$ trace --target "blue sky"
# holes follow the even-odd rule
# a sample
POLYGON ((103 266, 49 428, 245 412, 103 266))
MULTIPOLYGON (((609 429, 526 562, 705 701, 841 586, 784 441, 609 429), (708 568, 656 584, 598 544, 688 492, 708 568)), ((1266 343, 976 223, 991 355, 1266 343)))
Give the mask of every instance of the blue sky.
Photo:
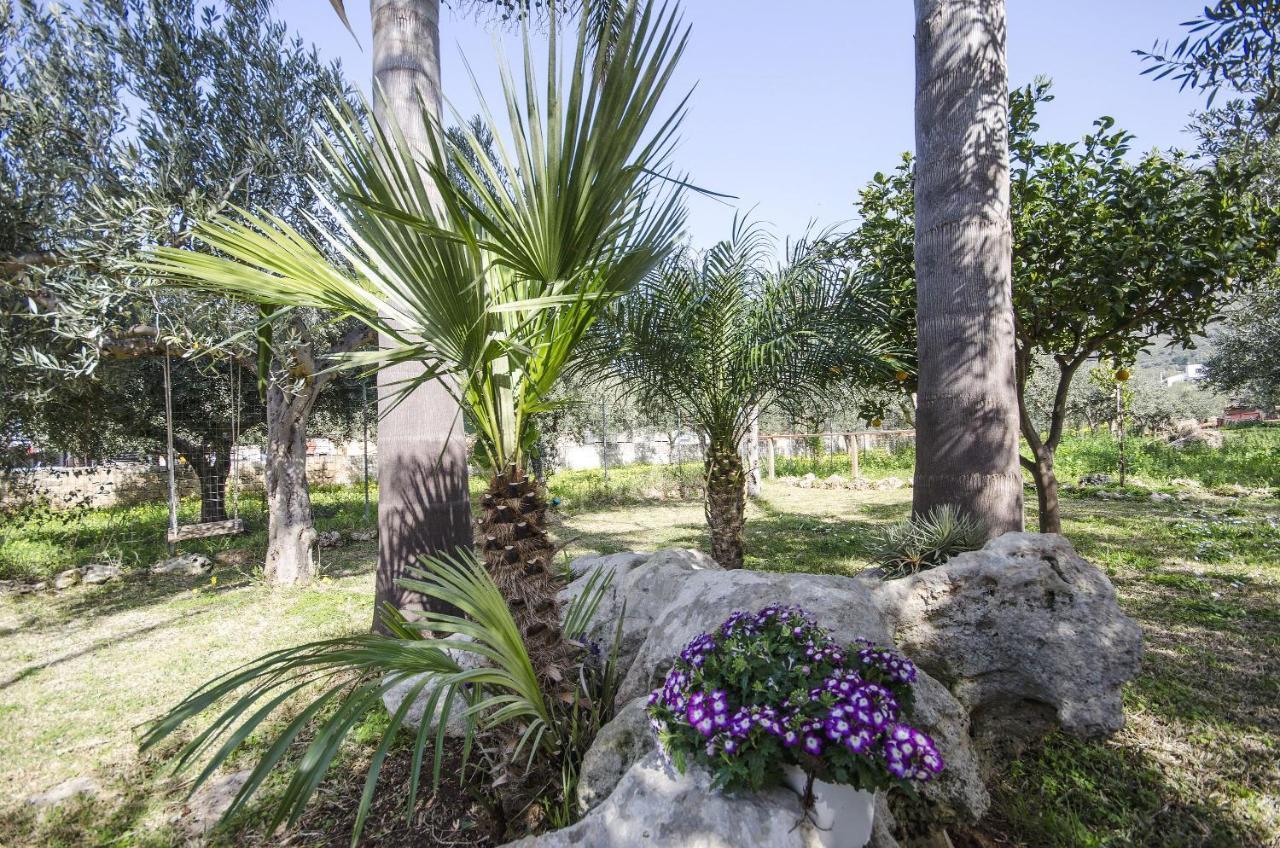
MULTIPOLYGON (((684 0, 684 14, 693 31, 673 92, 696 86, 675 162, 700 185, 741 198, 732 204, 769 223, 780 238, 800 234, 811 219, 823 226, 851 220, 857 191, 877 170, 893 168, 901 152, 913 147, 913 9, 906 0, 684 0)), ((1087 131, 1095 118, 1106 113, 1138 136, 1138 149, 1195 145, 1184 131, 1190 113, 1203 101, 1193 93, 1179 93, 1176 83, 1141 76, 1142 62, 1130 51, 1179 34, 1178 24, 1203 8, 1202 0, 1008 0, 1008 47, 1011 84, 1024 84, 1040 73, 1053 77, 1057 99, 1043 108, 1041 123, 1046 137, 1072 140, 1087 131)), ((328 58, 341 58, 349 78, 367 90, 370 71, 368 4, 363 0, 346 0, 363 52, 323 0, 277 0, 277 14, 328 58)), ((465 54, 487 92, 496 92, 494 34, 483 22, 445 10, 441 21, 443 80, 446 96, 464 115, 473 112, 475 101, 461 61, 465 54)), ((698 246, 726 236, 735 208, 702 197, 690 200, 689 237, 698 246)))

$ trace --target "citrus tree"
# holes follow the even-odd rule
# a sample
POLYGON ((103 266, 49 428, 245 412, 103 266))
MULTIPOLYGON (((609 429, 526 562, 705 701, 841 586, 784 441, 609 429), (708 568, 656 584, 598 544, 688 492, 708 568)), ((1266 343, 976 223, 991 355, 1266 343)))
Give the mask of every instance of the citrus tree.
MULTIPOLYGON (((1041 532, 1061 532, 1054 459, 1067 420, 1071 382, 1085 364, 1102 356, 1128 362, 1158 338, 1190 344, 1219 313, 1227 299, 1262 280, 1274 265, 1277 211, 1259 200, 1246 174, 1225 162, 1198 169, 1179 154, 1153 152, 1134 161, 1130 155, 1134 137, 1103 117, 1078 143, 1046 142, 1038 139, 1037 107, 1051 98, 1047 80, 1011 92, 1010 129, 1016 382, 1025 452, 1020 459, 1037 483, 1041 532), (1027 402, 1027 383, 1038 366, 1054 369, 1053 397, 1042 429, 1027 402)), ((913 162, 908 157, 891 175, 878 174, 863 194, 863 223, 842 246, 867 272, 909 296, 915 268, 906 249, 908 201, 914 190, 913 162)))

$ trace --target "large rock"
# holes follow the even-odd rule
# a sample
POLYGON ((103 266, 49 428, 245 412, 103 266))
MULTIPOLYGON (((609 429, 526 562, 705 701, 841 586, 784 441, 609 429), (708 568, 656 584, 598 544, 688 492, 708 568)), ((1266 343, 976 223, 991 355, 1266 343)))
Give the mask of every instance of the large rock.
POLYGON ((660 680, 684 646, 698 635, 713 631, 734 611, 759 609, 774 603, 785 603, 799 606, 811 612, 839 643, 849 643, 860 637, 881 642, 887 641, 889 632, 872 596, 870 583, 840 576, 734 570, 730 571, 698 571, 686 576, 664 608, 653 619, 622 684, 619 697, 625 701, 647 694, 660 680))
POLYGON ((721 566, 703 552, 687 549, 664 549, 652 554, 623 553, 575 560, 570 567, 576 578, 561 594, 560 599, 566 604, 584 590, 591 572, 603 570, 612 574, 612 580, 586 633, 586 639, 600 643, 606 650, 611 647, 618 619, 625 605, 619 654, 619 668, 624 671, 630 667, 641 645, 648 636, 656 618, 673 600, 687 578, 698 572, 722 572, 721 566))
POLYGON ((151 574, 179 574, 191 576, 201 576, 212 571, 213 563, 209 558, 201 554, 194 553, 174 557, 159 561, 151 566, 151 574))
POLYGON ((1039 736, 1055 725, 1080 737, 1095 737, 1113 733, 1122 726, 1121 687, 1139 671, 1142 637, 1137 624, 1120 610, 1113 587, 1104 574, 1079 556, 1065 538, 1053 534, 1009 533, 991 541, 981 550, 958 555, 941 566, 903 579, 882 583, 873 594, 899 648, 931 675, 945 684, 970 713, 975 735, 995 747, 1039 736))
POLYGON ((53 580, 53 585, 55 589, 62 590, 70 588, 81 582, 81 573, 79 569, 72 568, 64 571, 55 576, 53 580))
POLYGON ((87 584, 94 585, 102 584, 122 577, 124 573, 122 566, 109 563, 96 563, 85 566, 82 575, 82 581, 87 584))
POLYGON ((675 772, 656 751, 650 753, 627 770, 610 796, 574 826, 510 843, 510 848, 637 848, 644 846, 663 848, 816 848, 819 844, 815 831, 802 819, 800 799, 794 792, 781 787, 760 793, 730 794, 710 789, 711 773, 694 765, 683 776, 675 772))
MULTIPOLYGON (((427 703, 435 692, 442 687, 433 674, 423 673, 412 675, 403 675, 383 694, 382 699, 388 714, 394 714, 416 686, 419 681, 425 678, 427 682, 405 715, 404 725, 415 730, 420 726, 426 712, 427 703)), ((466 725, 464 714, 467 705, 459 694, 450 704, 445 718, 445 704, 446 696, 442 694, 437 701, 430 723, 430 730, 434 731, 443 716, 446 723, 445 735, 459 739, 465 735, 466 725)), ((462 669, 477 668, 481 663, 481 657, 475 654, 455 649, 444 650, 462 669)), ((458 635, 450 638, 454 641, 469 641, 469 637, 458 635)))
POLYGON ((586 811, 596 806, 610 795, 630 767, 647 755, 657 750, 657 740, 646 712, 646 698, 637 698, 627 703, 599 732, 584 758, 580 769, 577 797, 581 811, 586 811))
MULTIPOLYGON (((700 571, 687 575, 666 607, 653 620, 620 689, 620 699, 640 699, 658 684, 680 650, 697 635, 715 630, 734 610, 753 610, 779 602, 797 605, 812 613, 840 644, 848 644, 862 638, 888 644, 890 634, 874 596, 881 583, 830 575, 764 573, 741 570, 724 572, 700 571)), ((926 787, 923 794, 938 819, 973 821, 984 815, 990 801, 980 775, 978 758, 972 748, 968 713, 943 685, 922 673, 916 684, 916 707, 911 722, 934 738, 948 766, 938 780, 926 787)), ((579 799, 590 806, 616 770, 614 752, 645 753, 639 746, 617 744, 620 734, 602 734, 610 751, 602 760, 611 767, 600 769, 601 778, 579 799)), ((629 735, 637 725, 638 720, 629 717, 622 726, 629 735)), ((640 577, 649 564, 635 569, 632 574, 640 577)), ((634 700, 615 722, 633 708, 634 700)))

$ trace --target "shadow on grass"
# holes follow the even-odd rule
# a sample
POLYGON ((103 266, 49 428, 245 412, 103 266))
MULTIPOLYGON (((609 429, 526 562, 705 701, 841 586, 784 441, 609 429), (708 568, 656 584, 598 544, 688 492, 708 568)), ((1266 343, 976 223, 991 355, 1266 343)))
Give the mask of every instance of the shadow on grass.
MULTIPOLYGON (((261 565, 216 567, 210 576, 154 575, 142 570, 128 571, 123 579, 92 587, 82 585, 59 593, 12 596, 13 609, 20 617, 19 629, 29 632, 58 631, 72 622, 100 619, 165 604, 198 588, 202 593, 220 595, 261 582, 261 565)), ((376 543, 354 543, 324 553, 319 572, 321 576, 338 578, 373 572, 376 567, 376 543)), ((260 563, 263 555, 261 550, 256 548, 251 561, 260 563)))
POLYGON ((1079 846, 1148 846, 1152 848, 1241 848, 1268 845, 1268 838, 1254 824, 1241 819, 1223 805, 1189 787, 1180 787, 1170 781, 1166 766, 1150 754, 1122 742, 1085 742, 1055 734, 1032 748, 990 785, 998 814, 992 829, 1008 826, 1022 843, 1050 848, 1075 848, 1079 846))

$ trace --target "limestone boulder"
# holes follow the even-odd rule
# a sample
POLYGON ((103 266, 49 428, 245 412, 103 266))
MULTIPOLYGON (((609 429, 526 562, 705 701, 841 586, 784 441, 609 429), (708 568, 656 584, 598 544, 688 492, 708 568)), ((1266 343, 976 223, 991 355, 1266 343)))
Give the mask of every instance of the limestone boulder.
POLYGON ((193 553, 174 557, 159 561, 152 565, 150 570, 152 574, 175 574, 191 576, 201 576, 212 571, 213 563, 209 558, 201 554, 193 553))
POLYGON ((561 594, 560 599, 565 605, 584 590, 592 572, 602 570, 613 575, 585 639, 597 642, 607 651, 612 645, 618 619, 623 613, 619 665, 621 671, 629 668, 641 645, 648 636, 656 618, 669 605, 688 578, 699 573, 724 573, 720 566, 706 554, 692 549, 664 549, 652 554, 623 553, 575 560, 569 567, 576 578, 561 594))
POLYGON ((110 563, 94 563, 86 566, 82 571, 81 579, 85 584, 98 585, 122 578, 125 572, 121 566, 110 563))
POLYGON ((580 809, 585 812, 598 805, 609 796, 632 765, 658 749, 657 739, 647 716, 645 698, 636 698, 628 703, 601 729, 584 758, 581 766, 577 794, 580 809))
MULTIPOLYGON (((653 617, 620 688, 620 699, 627 700, 645 695, 658 684, 684 646, 698 635, 712 631, 735 611, 759 609, 774 603, 797 605, 811 612, 838 642, 849 643, 860 637, 885 643, 889 636, 883 617, 872 596, 873 586, 868 582, 840 576, 747 571, 698 570, 680 582, 667 604, 653 617)), ((626 595, 630 611, 632 597, 626 595)))
POLYGON ((711 773, 694 765, 682 776, 673 770, 657 752, 650 752, 626 771, 610 795, 574 826, 509 843, 508 848, 632 848, 639 846, 679 846, 683 848, 819 848, 818 835, 802 817, 799 796, 782 786, 765 792, 732 794, 711 790, 711 773))
POLYGON ((332 530, 334 531, 323 531, 318 533, 316 539, 317 546, 321 548, 337 548, 342 546, 345 541, 341 531, 332 530))
POLYGON ((980 550, 958 555, 941 566, 903 579, 880 583, 873 595, 897 646, 929 674, 943 683, 969 712, 975 736, 992 745, 1033 738, 1056 726, 1084 738, 1112 734, 1122 726, 1121 686, 1137 674, 1142 654, 1141 630, 1120 608, 1108 577, 1077 554, 1067 539, 1055 534, 1008 533, 993 540, 980 550))
MULTIPOLYGON (((411 696, 419 681, 426 679, 426 683, 405 715, 404 726, 413 729, 420 727, 426 713, 426 708, 434 693, 442 687, 432 674, 424 673, 412 675, 403 675, 383 694, 382 699, 388 714, 393 714, 399 710, 405 699, 411 696)), ((434 731, 442 720, 446 722, 445 735, 459 739, 465 735, 466 726, 464 717, 465 705, 461 697, 455 698, 446 712, 444 694, 437 699, 430 723, 430 729, 434 731)), ((463 669, 477 668, 482 662, 482 658, 475 654, 455 649, 445 649, 446 653, 463 669)), ((456 641, 466 641, 468 637, 460 635, 451 638, 456 641)))
POLYGON ((70 588, 80 583, 82 578, 81 573, 79 569, 73 568, 64 571, 56 575, 53 579, 53 585, 55 589, 62 590, 70 588))

